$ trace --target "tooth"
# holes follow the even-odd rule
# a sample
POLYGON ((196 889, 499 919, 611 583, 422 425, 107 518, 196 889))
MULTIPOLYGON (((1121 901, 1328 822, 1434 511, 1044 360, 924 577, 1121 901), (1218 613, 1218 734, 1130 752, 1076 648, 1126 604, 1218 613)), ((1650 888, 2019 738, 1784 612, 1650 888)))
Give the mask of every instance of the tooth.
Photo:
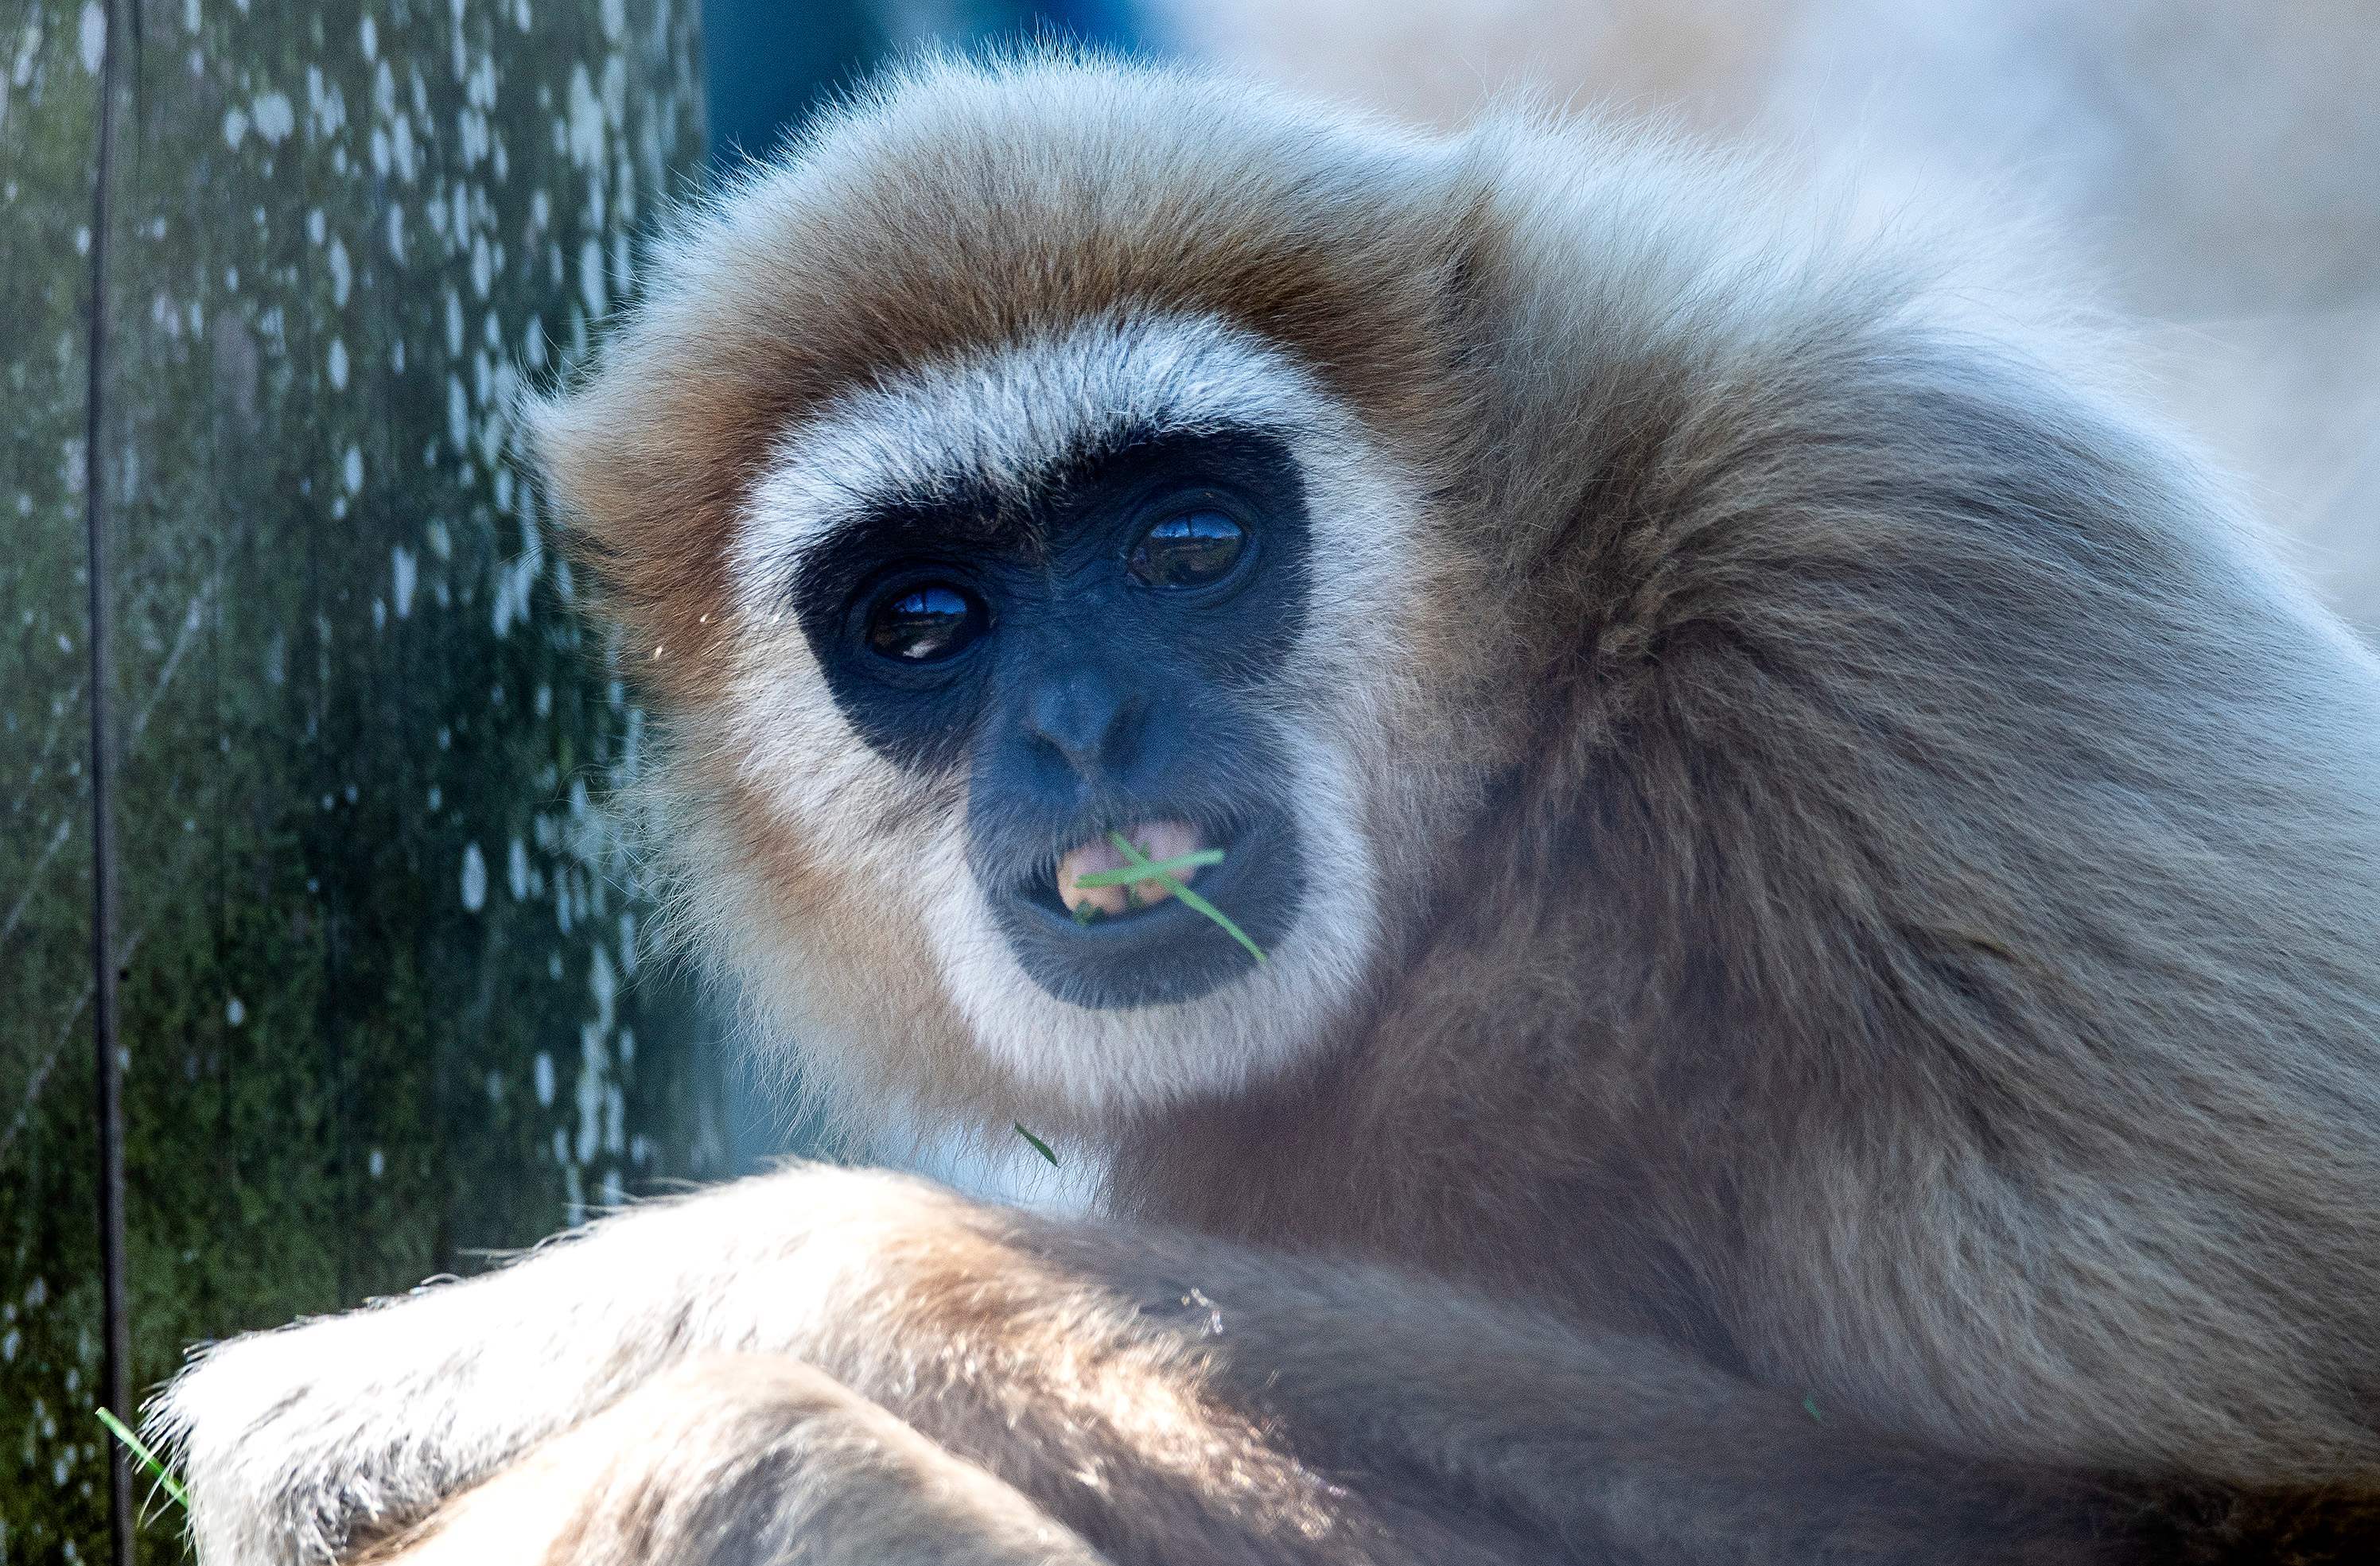
MULTIPOLYGON (((1056 867, 1059 898, 1070 912, 1087 906, 1111 917, 1171 898, 1172 889, 1153 877, 1121 885, 1080 886, 1078 877, 1125 868, 1127 859, 1104 835, 1070 849, 1056 867)), ((1172 859, 1196 851, 1203 844, 1196 828, 1178 821, 1138 822, 1123 833, 1143 856, 1151 860, 1172 859)), ((1185 885, 1197 872, 1192 868, 1171 873, 1185 885)))

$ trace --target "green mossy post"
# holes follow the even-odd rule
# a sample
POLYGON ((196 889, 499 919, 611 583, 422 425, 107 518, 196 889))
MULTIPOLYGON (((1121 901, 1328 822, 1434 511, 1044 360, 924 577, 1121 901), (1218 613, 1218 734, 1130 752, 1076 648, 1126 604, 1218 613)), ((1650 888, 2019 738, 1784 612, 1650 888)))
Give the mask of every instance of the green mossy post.
MULTIPOLYGON (((528 1242, 612 1197, 724 1165, 716 1066, 686 999, 640 965, 640 893, 600 805, 637 767, 641 726, 600 632, 581 624, 539 498, 504 460, 516 375, 556 371, 627 285, 638 227, 701 153, 696 0, 19 0, 0 18, 0 1563, 108 1559, 110 1533, 103 1256, 93 761, 104 762, 127 1238, 123 1257, 133 1402, 175 1368, 185 1343, 334 1308, 528 1242), (98 528, 103 657, 92 658, 87 568, 98 528)), ((174 1518, 153 1516, 140 1541, 152 1560, 178 1557, 174 1518)))

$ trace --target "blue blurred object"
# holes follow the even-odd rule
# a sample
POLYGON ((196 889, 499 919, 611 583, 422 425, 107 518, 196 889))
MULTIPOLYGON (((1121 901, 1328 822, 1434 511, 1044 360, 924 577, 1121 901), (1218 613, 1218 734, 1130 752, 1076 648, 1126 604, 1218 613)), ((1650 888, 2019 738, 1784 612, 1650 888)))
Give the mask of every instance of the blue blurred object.
POLYGON ((1144 53, 1154 45, 1147 34, 1137 7, 1124 0, 1079 0, 1075 3, 1043 6, 1036 13, 1029 7, 1020 9, 1026 15, 1038 15, 1050 26, 1068 36, 1144 53))
POLYGON ((703 0, 709 125, 713 159, 728 163, 744 154, 764 154, 829 91, 856 80, 890 55, 931 42, 964 44, 1049 35, 1141 52, 1152 47, 1138 9, 1130 0, 1078 0, 1038 6, 977 0, 703 0))
POLYGON ((877 17, 877 6, 822 0, 702 0, 708 125, 712 159, 730 164, 745 154, 765 155, 787 129, 799 122, 822 91, 854 79, 884 54, 891 42, 877 17))

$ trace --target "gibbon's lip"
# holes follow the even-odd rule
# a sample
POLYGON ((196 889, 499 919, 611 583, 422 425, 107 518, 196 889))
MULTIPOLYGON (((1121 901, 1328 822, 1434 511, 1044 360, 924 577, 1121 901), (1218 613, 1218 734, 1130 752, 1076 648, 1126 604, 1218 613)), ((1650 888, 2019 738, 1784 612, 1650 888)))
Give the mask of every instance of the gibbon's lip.
MULTIPOLYGON (((1072 1004, 1100 1010, 1182 1002, 1258 972, 1251 953, 1204 913, 1172 895, 1112 917, 1079 917, 1062 898, 1055 867, 1012 883, 990 899, 999 927, 1027 975, 1049 994, 1072 1004)), ((1196 890, 1269 955, 1279 956, 1305 899, 1307 874, 1293 818, 1280 809, 1198 827, 1196 846, 1225 849, 1225 858, 1200 870, 1196 890)), ((1118 829, 1131 841, 1159 822, 1180 829, 1194 812, 1154 815, 1118 829)), ((1148 840, 1148 849, 1172 849, 1179 840, 1148 840)), ((1091 873, 1087 855, 1070 868, 1075 874, 1091 873)), ((1078 849, 1106 839, 1102 830, 1078 842, 1078 849)))
MULTIPOLYGON (((1186 885, 1196 878, 1199 867, 1186 866, 1168 871, 1166 877, 1150 877, 1122 884, 1080 885, 1079 877, 1127 868, 1127 857, 1104 832, 1075 846, 1061 858, 1055 869, 1056 890, 1061 904, 1072 915, 1080 916, 1086 907, 1111 918, 1152 906, 1174 896, 1172 882, 1186 885)), ((1120 829, 1121 835, 1146 858, 1155 862, 1175 859, 1208 846, 1198 828, 1180 820, 1144 821, 1120 829)))

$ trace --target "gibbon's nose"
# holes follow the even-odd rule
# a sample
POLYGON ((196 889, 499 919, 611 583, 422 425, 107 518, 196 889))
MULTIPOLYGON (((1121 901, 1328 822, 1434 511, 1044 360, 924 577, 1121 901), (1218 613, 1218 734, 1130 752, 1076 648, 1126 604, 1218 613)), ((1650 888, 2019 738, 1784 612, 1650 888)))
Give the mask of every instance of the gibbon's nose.
POLYGON ((1147 703, 1140 692, 1124 689, 1116 678, 1099 670, 1075 670, 1039 685, 1026 704, 1026 725, 1028 735, 1059 755, 1085 783, 1112 780, 1130 763, 1137 743, 1147 703))

